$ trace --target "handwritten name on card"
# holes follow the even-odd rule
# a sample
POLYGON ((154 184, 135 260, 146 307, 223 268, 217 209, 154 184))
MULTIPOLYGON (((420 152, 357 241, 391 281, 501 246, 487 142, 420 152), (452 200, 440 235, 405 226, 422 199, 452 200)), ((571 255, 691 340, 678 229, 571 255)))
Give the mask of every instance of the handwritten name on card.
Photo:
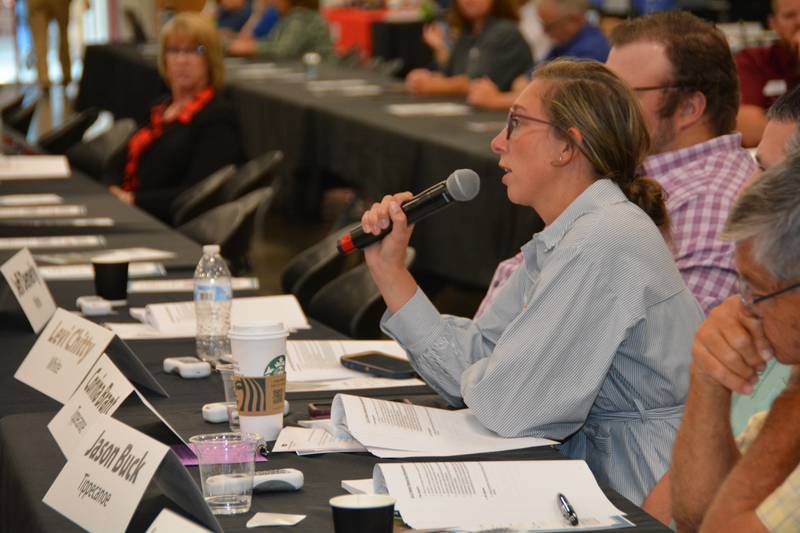
POLYGON ((35 333, 39 333, 56 310, 56 305, 48 288, 42 277, 32 256, 27 249, 22 249, 0 267, 0 271, 4 277, 35 333))
POLYGON ((90 531, 125 531, 150 481, 168 450, 166 446, 114 419, 106 416, 102 417, 88 429, 76 446, 76 450, 51 486, 43 500, 47 504, 80 526, 90 531))
POLYGON ((81 383, 89 370, 114 337, 112 332, 71 312, 58 308, 15 374, 15 378, 62 403, 66 403, 81 383))
POLYGON ((48 428, 65 456, 69 458, 86 430, 96 422, 103 415, 111 415, 134 390, 133 386, 106 355, 102 354, 71 398, 50 422, 48 428))

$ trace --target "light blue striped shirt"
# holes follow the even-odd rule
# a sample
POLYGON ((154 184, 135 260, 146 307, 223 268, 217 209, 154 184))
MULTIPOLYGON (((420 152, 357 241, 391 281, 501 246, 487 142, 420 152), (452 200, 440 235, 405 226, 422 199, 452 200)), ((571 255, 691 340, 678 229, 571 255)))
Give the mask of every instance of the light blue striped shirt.
POLYGON ((571 458, 585 459, 598 479, 638 504, 667 469, 688 388, 688 368, 692 338, 704 314, 684 284, 661 234, 646 214, 628 200, 615 183, 601 179, 584 191, 559 217, 523 247, 524 261, 497 295, 489 309, 477 321, 439 314, 421 290, 395 314, 383 317, 382 328, 404 346, 414 367, 436 391, 454 405, 467 404, 485 426, 503 436, 542 436, 564 441, 560 450, 571 458))

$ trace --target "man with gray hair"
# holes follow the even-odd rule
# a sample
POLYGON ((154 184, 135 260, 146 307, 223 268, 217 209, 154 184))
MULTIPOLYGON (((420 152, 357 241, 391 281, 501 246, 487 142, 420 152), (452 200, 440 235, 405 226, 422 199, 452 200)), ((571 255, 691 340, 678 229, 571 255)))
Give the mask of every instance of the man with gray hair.
POLYGON ((735 243, 736 264, 740 279, 738 300, 726 301, 726 324, 722 327, 716 311, 700 326, 696 335, 690 372, 691 385, 684 415, 673 452, 672 493, 674 514, 680 530, 725 531, 800 531, 800 343, 800 197, 800 154, 795 153, 782 163, 767 171, 742 193, 731 212, 722 235, 735 243), (750 394, 767 362, 773 357, 791 369, 786 385, 768 410, 754 415, 743 432, 735 440, 730 425, 731 393, 750 394), (749 342, 729 344, 731 338, 747 338, 749 342))

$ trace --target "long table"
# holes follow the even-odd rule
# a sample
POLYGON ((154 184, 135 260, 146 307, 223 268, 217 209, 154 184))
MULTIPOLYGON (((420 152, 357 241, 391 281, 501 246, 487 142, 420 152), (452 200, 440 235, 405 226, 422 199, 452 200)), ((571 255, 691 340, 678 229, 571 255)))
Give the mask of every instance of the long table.
MULTIPOLYGON (((0 417, 0 523, 0 531, 62 532, 79 531, 78 527, 42 502, 42 498, 66 462, 46 426, 60 407, 58 403, 15 380, 13 374, 37 338, 19 314, 4 312, 0 316, 0 417)), ((327 499, 342 492, 340 480, 369 477, 378 459, 365 453, 299 457, 288 453, 270 454, 266 468, 293 467, 305 472, 305 487, 299 492, 255 495, 250 514, 219 518, 224 531, 246 531, 245 522, 255 511, 266 511, 306 514, 307 518, 292 531, 319 533, 333 530, 327 499)), ((154 406, 182 437, 203 433, 224 431, 225 427, 204 422, 199 411, 204 403, 222 400, 222 384, 218 374, 199 380, 185 380, 162 371, 164 357, 193 355, 195 347, 193 338, 152 341, 130 341, 129 346, 169 394, 169 398, 149 397, 154 406)), ((172 250, 185 248, 170 271, 171 275, 188 277, 200 251, 197 245, 184 242, 183 237, 135 209, 123 205, 102 189, 78 176, 68 180, 2 183, 3 193, 58 192, 71 204, 80 199, 89 209, 88 217, 105 211, 129 224, 126 235, 131 245, 163 247, 172 250)), ((117 419, 167 442, 177 440, 157 424, 155 416, 140 405, 126 403, 114 415, 117 419)), ((163 507, 176 507, 155 485, 151 483, 128 530, 142 532, 163 507)), ((91 281, 61 281, 48 283, 58 305, 73 311, 76 296, 94 292, 91 281)), ((636 531, 668 531, 651 517, 611 490, 605 490, 610 498, 636 525, 636 531)), ((442 401, 426 388, 355 391, 373 396, 407 397, 418 403, 442 407, 442 401)), ((546 447, 482 456, 455 458, 466 460, 555 459, 562 458, 554 448, 546 447)), ((331 398, 332 393, 290 393, 291 411, 287 423, 307 418, 306 401, 331 398)), ((190 297, 186 294, 130 294, 128 304, 134 307, 157 301, 184 300, 190 297)), ((342 338, 340 334, 312 321, 312 329, 293 334, 293 339, 321 339, 342 338)), ((114 321, 127 320, 127 309, 121 309, 114 321)), ((188 467, 190 474, 199 485, 198 468, 188 467)))
MULTIPOLYGON (((387 105, 427 102, 449 102, 442 98, 414 98, 405 93, 397 81, 373 72, 323 65, 318 73, 321 80, 363 79, 384 88, 380 95, 355 97, 313 91, 303 80, 263 79, 240 75, 241 61, 229 61, 227 90, 235 106, 241 126, 246 153, 251 157, 272 149, 280 149, 287 155, 282 169, 285 198, 284 207, 299 219, 314 215, 328 176, 340 176, 360 189, 366 197, 379 199, 385 194, 406 190, 417 192, 446 178, 456 168, 473 168, 481 177, 481 192, 475 200, 451 208, 418 225, 411 244, 417 249, 416 270, 472 286, 486 286, 498 262, 515 254, 542 224, 533 210, 512 205, 507 198, 496 156, 491 151, 489 141, 504 126, 505 114, 472 109, 464 116, 397 116, 387 112, 387 105)), ((116 116, 145 120, 150 105, 165 92, 150 48, 116 45, 89 46, 86 52, 77 108, 99 107, 111 111, 116 116)), ((283 65, 299 70, 298 65, 283 65)))

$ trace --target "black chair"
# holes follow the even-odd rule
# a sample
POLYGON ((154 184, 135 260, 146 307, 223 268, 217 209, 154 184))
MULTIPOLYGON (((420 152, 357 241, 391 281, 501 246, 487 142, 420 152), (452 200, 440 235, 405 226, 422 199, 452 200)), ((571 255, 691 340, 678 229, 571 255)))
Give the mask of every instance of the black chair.
POLYGON ((69 118, 61 125, 40 136, 37 142, 38 146, 46 152, 53 154, 64 154, 73 146, 80 143, 85 133, 95 122, 99 115, 99 109, 93 107, 77 113, 69 118))
POLYGON ((7 101, 0 111, 0 115, 4 123, 7 123, 10 119, 22 106, 24 98, 24 94, 20 93, 15 96, 11 99, 7 101))
POLYGON ((219 192, 236 174, 236 167, 231 163, 219 169, 198 183, 178 195, 173 201, 170 209, 173 214, 172 221, 174 226, 179 226, 197 217, 203 213, 222 204, 219 192))
POLYGON ((147 43, 148 39, 144 27, 138 15, 130 8, 123 8, 123 16, 130 28, 132 33, 134 43, 139 44, 147 43))
MULTIPOLYGON (((311 300, 307 313, 312 318, 344 334, 356 339, 376 339, 382 336, 379 325, 380 319, 386 308, 379 291, 372 279, 365 263, 346 272, 321 288, 311 300)), ((413 262, 416 253, 413 248, 409 248, 406 260, 408 268, 413 262)))
POLYGON ((219 192, 219 201, 224 203, 235 200, 256 189, 268 186, 273 182, 275 170, 284 158, 283 152, 279 150, 274 150, 256 157, 241 166, 232 178, 224 184, 219 192))
POLYGON ((131 117, 115 121, 110 128, 93 139, 79 143, 71 147, 66 153, 71 165, 98 181, 107 185, 119 184, 123 172, 127 150, 127 144, 137 127, 136 123, 131 117))
POLYGON ((255 219, 262 218, 268 209, 275 195, 275 187, 265 187, 252 192, 239 199, 219 206, 178 227, 178 231, 200 244, 220 244, 222 255, 230 262, 232 274, 237 275, 242 274, 248 271, 247 251, 255 228, 255 219))
POLYGON ((40 97, 37 96, 29 105, 22 107, 11 113, 7 121, 4 121, 4 125, 16 131, 24 137, 27 136, 32 120, 34 114, 37 108, 40 97))
POLYGON ((311 300, 320 288, 349 269, 361 262, 361 254, 352 254, 344 256, 337 251, 336 244, 340 236, 348 232, 358 224, 352 224, 347 227, 333 233, 317 243, 301 252, 290 260, 281 274, 281 283, 283 292, 294 294, 303 308, 308 309, 311 300))

